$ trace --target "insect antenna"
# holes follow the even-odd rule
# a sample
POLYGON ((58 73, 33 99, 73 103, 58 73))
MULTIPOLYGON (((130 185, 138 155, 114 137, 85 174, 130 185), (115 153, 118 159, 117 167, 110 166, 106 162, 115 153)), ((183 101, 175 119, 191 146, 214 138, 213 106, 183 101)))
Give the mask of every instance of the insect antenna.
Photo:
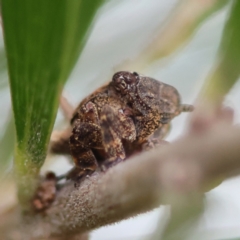
POLYGON ((189 104, 182 104, 180 107, 181 112, 192 112, 194 110, 194 106, 189 104))

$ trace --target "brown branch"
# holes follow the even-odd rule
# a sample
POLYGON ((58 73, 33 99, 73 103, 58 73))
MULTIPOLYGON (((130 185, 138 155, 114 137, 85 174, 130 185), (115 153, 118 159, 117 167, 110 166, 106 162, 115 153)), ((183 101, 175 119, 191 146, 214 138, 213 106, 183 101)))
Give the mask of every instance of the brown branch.
POLYGON ((65 154, 69 155, 70 154, 69 143, 69 138, 71 134, 72 130, 70 127, 62 131, 53 131, 51 137, 50 143, 49 145, 49 149, 50 153, 59 154, 65 154))
MULTIPOLYGON (((67 236, 86 232, 104 225, 113 223, 150 210, 159 206, 167 201, 166 195, 169 191, 174 192, 185 193, 193 191, 200 191, 210 182, 219 178, 223 179, 240 173, 240 152, 239 148, 240 138, 240 131, 239 127, 230 125, 228 121, 218 121, 215 125, 198 132, 198 128, 204 129, 200 122, 196 122, 192 124, 193 128, 187 135, 170 145, 164 146, 158 149, 138 155, 112 168, 105 173, 101 172, 97 172, 82 182, 79 188, 74 187, 73 183, 68 183, 60 190, 54 203, 46 213, 42 215, 30 216, 25 218, 25 227, 23 232, 21 227, 20 220, 16 218, 16 213, 13 214, 16 224, 12 224, 14 231, 8 231, 14 233, 24 232, 24 234, 31 235, 31 239, 46 238, 50 236, 67 236)), ((7 229, 6 225, 8 221, 5 217, 3 230, 7 229)), ((9 220, 13 221, 9 214, 9 220)))
POLYGON ((61 95, 60 100, 60 107, 67 121, 68 120, 69 120, 69 122, 72 117, 75 109, 72 105, 67 99, 68 98, 64 97, 64 95, 61 95))
MULTIPOLYGON (((69 143, 69 138, 71 134, 72 130, 73 129, 69 126, 68 128, 62 131, 53 131, 50 142, 49 147, 50 152, 56 154, 70 154, 69 143)), ((60 100, 60 107, 67 121, 70 122, 74 112, 74 108, 63 95, 61 95, 60 100)))

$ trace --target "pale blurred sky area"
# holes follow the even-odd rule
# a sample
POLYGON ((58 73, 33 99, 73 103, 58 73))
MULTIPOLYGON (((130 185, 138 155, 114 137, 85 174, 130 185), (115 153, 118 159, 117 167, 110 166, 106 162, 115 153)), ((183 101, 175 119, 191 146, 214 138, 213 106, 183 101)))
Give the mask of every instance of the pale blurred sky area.
MULTIPOLYGON (((171 12, 179 2, 178 0, 112 0, 107 2, 99 13, 87 43, 79 60, 65 87, 65 96, 75 105, 85 96, 110 79, 112 74, 118 70, 125 70, 118 67, 122 63, 132 59, 149 43, 164 26, 171 12)), ((215 13, 200 25, 188 42, 169 56, 155 61, 141 72, 141 69, 131 69, 133 70, 160 80, 176 87, 182 96, 183 103, 193 103, 200 89, 203 82, 213 65, 219 45, 224 24, 229 12, 229 4, 215 13)), ((203 215, 197 231, 200 238, 193 239, 221 239, 240 236, 240 178, 238 177, 224 182, 219 186, 206 194, 206 209, 203 215)), ((91 240, 139 240, 153 232, 160 218, 165 225, 166 220, 165 216, 170 212, 167 207, 162 207, 150 212, 94 231, 91 235, 91 240)), ((0 107, 1 111, 0 128, 3 128, 8 119, 10 104, 9 87, 0 88, 0 107)), ((171 132, 167 138, 170 142, 179 137, 186 127, 188 114, 183 114, 173 120, 171 132)), ((240 84, 237 84, 226 99, 226 104, 234 108, 236 112, 235 117, 235 122, 240 123, 240 84)), ((52 161, 51 169, 59 168, 59 172, 66 170, 67 162, 62 157, 57 164, 52 161)), ((59 127, 63 121, 63 116, 59 110, 55 128, 59 127)), ((7 77, 2 72, 1 77, 7 77)), ((2 38, 0 44, 2 45, 2 38)))

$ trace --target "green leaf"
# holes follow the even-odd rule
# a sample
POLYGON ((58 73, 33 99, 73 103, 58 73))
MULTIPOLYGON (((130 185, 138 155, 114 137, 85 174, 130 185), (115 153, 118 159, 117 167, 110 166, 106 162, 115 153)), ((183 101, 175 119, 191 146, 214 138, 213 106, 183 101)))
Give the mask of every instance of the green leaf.
POLYGON ((193 36, 201 25, 207 20, 219 11, 223 9, 229 2, 228 0, 211 0, 203 2, 202 0, 179 0, 176 5, 170 13, 165 21, 164 28, 163 26, 159 26, 157 31, 157 35, 153 37, 146 48, 130 62, 129 60, 121 66, 124 69, 144 69, 149 67, 149 65, 162 58, 169 56, 175 52, 181 47, 189 41, 190 41, 193 36))
POLYGON ((206 97, 211 100, 218 100, 225 96, 228 92, 233 86, 238 79, 240 74, 240 17, 239 19, 240 11, 240 2, 239 0, 232 1, 232 6, 231 11, 229 15, 229 18, 226 23, 224 29, 221 42, 219 49, 218 60, 216 65, 212 72, 207 79, 204 85, 201 95, 206 97))
POLYGON ((13 155, 14 147, 15 132, 14 123, 12 115, 11 116, 9 121, 6 125, 6 129, 3 135, 0 139, 0 176, 5 171, 7 166, 9 165, 9 161, 13 155))
POLYGON ((0 49, 0 89, 4 88, 8 86, 7 71, 7 63, 5 53, 3 46, 1 46, 0 49))
POLYGON ((40 168, 44 161, 50 136, 53 126, 57 110, 59 96, 64 84, 70 73, 80 53, 86 39, 86 34, 90 24, 102 0, 89 1, 84 0, 1 0, 1 7, 4 33, 4 37, 9 73, 12 101, 15 120, 17 144, 15 154, 15 167, 18 178, 20 198, 22 203, 27 201, 31 196, 35 187, 34 178, 36 179, 40 168))
POLYGON ((171 205, 171 216, 166 227, 162 232, 162 220, 159 221, 159 227, 153 235, 151 239, 153 240, 158 239, 167 240, 171 240, 180 239, 178 240, 188 239, 193 229, 195 229, 197 223, 204 209, 204 194, 195 192, 187 193, 178 193, 166 192, 163 196, 164 201, 171 205))

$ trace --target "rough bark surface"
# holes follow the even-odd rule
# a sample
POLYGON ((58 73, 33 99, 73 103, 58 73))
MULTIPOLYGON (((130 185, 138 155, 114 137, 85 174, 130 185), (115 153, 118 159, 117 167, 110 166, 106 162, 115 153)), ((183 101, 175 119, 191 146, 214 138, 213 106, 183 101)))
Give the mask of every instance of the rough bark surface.
POLYGON ((166 203, 168 193, 171 192, 183 194, 195 191, 200 192, 213 181, 220 178, 223 179, 240 173, 240 152, 239 148, 240 138, 240 127, 230 125, 231 119, 226 115, 223 119, 219 118, 217 122, 213 124, 209 121, 202 120, 196 121, 191 124, 190 130, 186 135, 170 145, 166 145, 158 149, 135 156, 124 162, 110 169, 106 172, 96 172, 91 176, 87 178, 76 188, 72 182, 66 183, 58 193, 55 201, 49 209, 43 214, 25 217, 23 221, 19 216, 18 212, 15 208, 0 220, 0 232, 9 239, 38 239, 52 237, 68 237, 87 232, 93 229, 125 219, 150 210, 166 203))

